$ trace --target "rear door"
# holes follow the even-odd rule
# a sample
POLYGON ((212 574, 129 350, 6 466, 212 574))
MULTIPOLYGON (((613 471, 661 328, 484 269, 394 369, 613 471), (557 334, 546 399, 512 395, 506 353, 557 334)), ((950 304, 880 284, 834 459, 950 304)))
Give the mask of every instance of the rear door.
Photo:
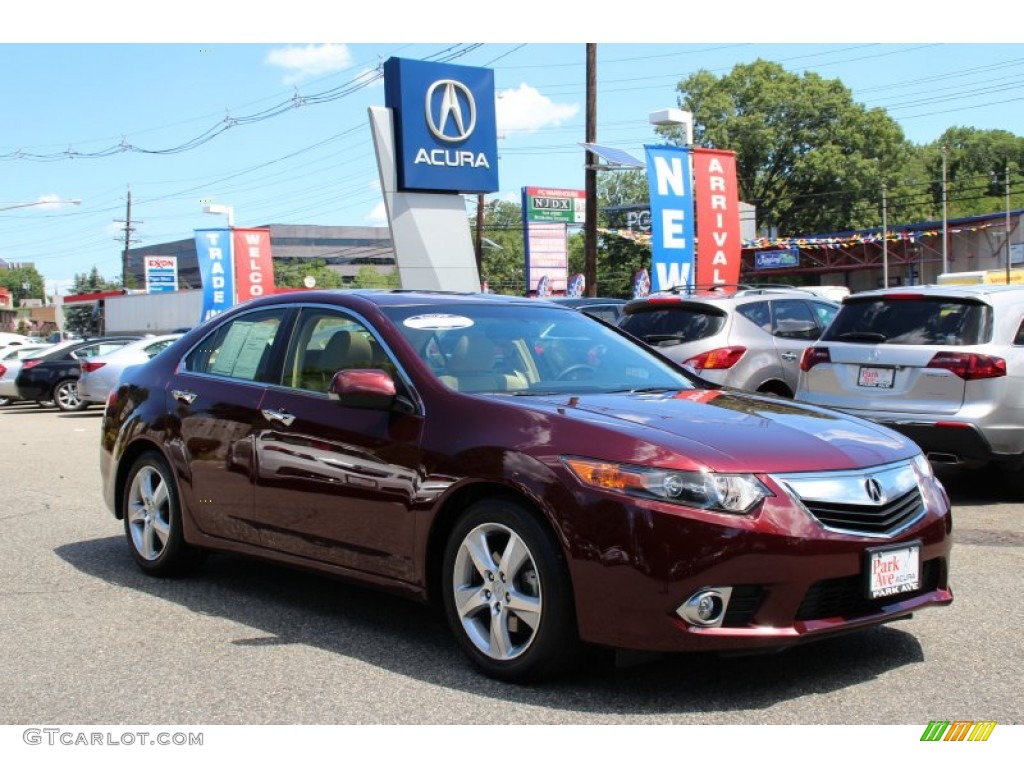
POLYGON ((274 369, 275 354, 284 337, 291 312, 285 306, 242 314, 218 326, 187 354, 167 386, 168 408, 179 420, 180 448, 188 468, 188 476, 182 486, 182 493, 189 496, 189 507, 195 511, 195 523, 206 534, 249 543, 260 543, 259 527, 254 524, 254 430, 261 402, 274 369))

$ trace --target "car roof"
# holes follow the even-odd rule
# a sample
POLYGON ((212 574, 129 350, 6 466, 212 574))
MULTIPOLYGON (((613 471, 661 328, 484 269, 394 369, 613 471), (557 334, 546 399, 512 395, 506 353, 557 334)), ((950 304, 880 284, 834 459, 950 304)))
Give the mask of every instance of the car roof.
POLYGON ((889 296, 900 296, 917 295, 950 298, 971 298, 999 302, 1024 298, 1024 285, 980 284, 960 284, 940 285, 931 284, 920 286, 903 286, 878 289, 856 293, 846 298, 847 302, 857 302, 889 296))
POLYGON ((773 296, 805 299, 839 306, 838 302, 796 287, 770 285, 762 286, 734 285, 708 287, 698 287, 692 291, 688 291, 684 288, 655 292, 646 297, 630 300, 626 306, 627 314, 642 307, 648 309, 650 304, 665 306, 710 303, 724 304, 729 302, 742 303, 747 300, 751 301, 773 296))
POLYGON ((595 305, 624 305, 628 300, 620 298, 582 297, 549 297, 544 300, 554 303, 572 307, 595 305))

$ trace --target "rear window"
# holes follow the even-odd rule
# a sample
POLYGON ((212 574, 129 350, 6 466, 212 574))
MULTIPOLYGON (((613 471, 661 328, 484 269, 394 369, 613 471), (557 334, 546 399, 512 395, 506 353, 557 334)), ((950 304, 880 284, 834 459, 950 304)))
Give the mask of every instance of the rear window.
POLYGON ((722 330, 727 319, 724 314, 704 308, 680 305, 670 308, 638 311, 624 316, 619 323, 619 327, 632 335, 653 346, 668 346, 700 340, 713 336, 722 330))
POLYGON ((919 299, 879 299, 863 301, 846 301, 822 337, 822 341, 835 341, 908 345, 966 346, 986 343, 990 340, 992 330, 991 309, 988 305, 951 299, 923 298, 919 299))

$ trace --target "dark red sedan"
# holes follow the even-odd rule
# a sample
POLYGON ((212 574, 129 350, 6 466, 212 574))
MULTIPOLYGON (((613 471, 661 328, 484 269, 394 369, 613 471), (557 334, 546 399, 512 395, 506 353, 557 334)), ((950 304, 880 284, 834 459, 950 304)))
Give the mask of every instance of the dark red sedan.
POLYGON ((187 573, 211 550, 234 551, 347 577, 443 605, 456 638, 469 657, 489 675, 518 681, 543 680, 572 666, 581 644, 654 651, 746 651, 777 648, 910 616, 916 610, 952 602, 948 573, 952 524, 948 498, 918 448, 906 438, 875 424, 795 402, 709 386, 615 329, 572 310, 533 300, 480 295, 315 291, 265 297, 239 306, 187 334, 150 363, 128 371, 106 405, 102 434, 101 466, 106 502, 124 525, 131 553, 144 571, 159 576, 187 573))

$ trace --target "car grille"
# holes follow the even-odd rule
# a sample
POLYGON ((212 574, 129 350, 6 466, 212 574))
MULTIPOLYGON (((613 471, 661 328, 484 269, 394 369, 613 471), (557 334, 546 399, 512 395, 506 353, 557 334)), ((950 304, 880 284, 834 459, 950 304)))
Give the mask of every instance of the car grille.
POLYGON ((923 562, 920 589, 913 592, 908 592, 871 600, 865 595, 865 579, 861 574, 816 582, 808 591, 801 604, 796 617, 797 621, 806 621, 839 617, 847 619, 872 613, 883 607, 938 588, 941 571, 942 558, 936 558, 923 562))
POLYGON ((925 513, 925 507, 919 488, 914 488, 890 502, 877 506, 819 501, 804 501, 804 506, 823 525, 833 530, 859 534, 880 535, 888 535, 903 528, 912 523, 925 513))

